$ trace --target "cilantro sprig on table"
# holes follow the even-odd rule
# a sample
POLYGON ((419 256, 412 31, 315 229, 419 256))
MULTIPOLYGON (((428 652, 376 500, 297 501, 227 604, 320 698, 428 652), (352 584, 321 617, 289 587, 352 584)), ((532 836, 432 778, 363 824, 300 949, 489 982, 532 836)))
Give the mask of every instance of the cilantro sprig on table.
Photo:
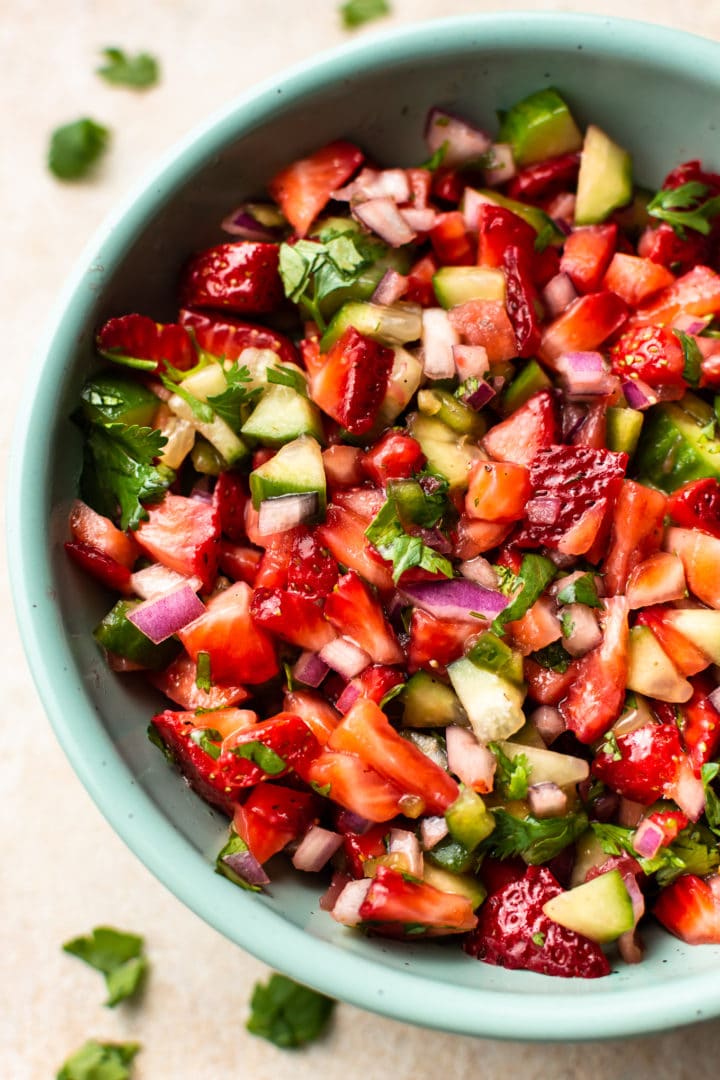
POLYGON ((159 78, 159 66, 156 58, 149 54, 141 52, 131 56, 118 47, 108 47, 102 50, 102 55, 105 61, 103 65, 96 69, 98 75, 111 84, 120 85, 136 89, 146 89, 156 84, 159 78))
POLYGON ((298 1048, 319 1037, 327 1026, 336 1002, 322 994, 303 986, 284 976, 276 973, 271 975, 267 984, 256 983, 251 1000, 251 1014, 246 1024, 247 1031, 266 1039, 281 1048, 298 1048))
POLYGON ((347 0, 339 9, 344 29, 353 29, 390 13, 391 9, 386 0, 347 0))
POLYGON ((51 135, 48 157, 48 167, 55 176, 63 180, 73 180, 80 179, 87 175, 106 150, 110 139, 110 131, 90 118, 84 117, 59 127, 51 135))
POLYGON ((117 1043, 101 1042, 91 1039, 71 1055, 61 1067, 56 1076, 56 1080, 129 1080, 133 1060, 141 1048, 140 1044, 132 1042, 117 1043))
POLYGON ((111 927, 98 926, 89 935, 78 937, 63 944, 64 951, 80 959, 104 975, 109 996, 106 1005, 112 1008, 121 1001, 134 995, 140 987, 148 968, 147 958, 143 954, 143 938, 137 935, 120 931, 111 927))
POLYGON ((685 234, 685 229, 689 228, 704 235, 710 235, 712 219, 720 215, 720 195, 708 196, 711 189, 704 183, 697 181, 691 181, 673 189, 660 189, 647 206, 648 215, 671 225, 676 233, 682 238, 685 234))

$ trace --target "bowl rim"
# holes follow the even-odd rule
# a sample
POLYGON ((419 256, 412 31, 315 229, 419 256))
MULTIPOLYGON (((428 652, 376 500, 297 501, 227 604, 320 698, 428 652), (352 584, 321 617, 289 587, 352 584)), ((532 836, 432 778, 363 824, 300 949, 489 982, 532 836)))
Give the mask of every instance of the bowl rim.
POLYGON ((9 460, 7 506, 7 541, 11 584, 18 624, 34 682, 58 739, 80 780, 114 830, 165 886, 209 924, 267 964, 334 997, 402 1021, 456 1033, 496 1038, 547 1041, 609 1038, 658 1031, 720 1014, 720 981, 711 972, 668 980, 651 987, 624 988, 617 994, 578 991, 572 979, 564 993, 544 993, 545 979, 537 975, 537 992, 521 994, 445 983, 437 994, 438 984, 410 971, 379 965, 372 959, 310 935, 253 896, 230 888, 138 785, 101 724, 77 670, 55 606, 47 533, 47 479, 55 414, 54 388, 67 360, 68 346, 85 326, 100 251, 103 266, 116 265, 171 192, 181 187, 212 154, 275 111, 279 103, 300 99, 347 75, 348 61, 355 73, 367 73, 404 60, 420 61, 444 46, 451 50, 480 32, 486 45, 568 51, 582 44, 597 54, 634 58, 640 55, 680 74, 687 74, 688 54, 710 81, 717 81, 719 43, 668 27, 605 16, 543 12, 512 12, 443 18, 370 34, 318 54, 257 84, 216 111, 173 146, 133 188, 90 240, 57 300, 18 412, 9 460), (520 1021, 515 1003, 522 1001, 520 1021))

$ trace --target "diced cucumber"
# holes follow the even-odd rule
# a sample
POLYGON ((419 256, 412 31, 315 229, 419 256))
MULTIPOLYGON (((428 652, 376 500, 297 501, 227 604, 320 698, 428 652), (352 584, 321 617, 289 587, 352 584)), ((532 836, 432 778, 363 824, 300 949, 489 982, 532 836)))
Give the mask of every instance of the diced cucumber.
POLYGON ((187 456, 192 451, 197 435, 196 430, 190 422, 171 413, 165 419, 160 428, 162 435, 168 440, 161 450, 160 462, 167 467, 176 470, 180 467, 187 456))
POLYGON ((318 511, 319 516, 323 516, 326 505, 326 482, 321 449, 317 441, 310 436, 304 435, 280 448, 275 456, 250 473, 249 482, 254 507, 257 509, 264 500, 290 494, 312 492, 317 493, 319 502, 318 511))
POLYGON ((459 436, 437 418, 415 413, 408 418, 408 425, 410 433, 419 443, 427 460, 429 470, 445 478, 452 490, 465 490, 469 483, 469 474, 473 466, 482 456, 480 449, 466 438, 459 436))
POLYGON ((182 387, 199 400, 205 402, 210 397, 218 395, 227 389, 227 380, 223 364, 216 362, 211 362, 201 369, 186 377, 182 381, 182 387))
POLYGON ((682 609, 665 612, 665 619, 673 625, 675 629, 701 650, 713 664, 720 665, 720 611, 710 609, 698 608, 696 609, 682 609))
POLYGON ((81 391, 82 411, 90 422, 149 425, 160 403, 158 397, 136 380, 119 375, 101 373, 87 380, 81 391))
POLYGON ((465 708, 472 728, 479 742, 485 745, 492 741, 506 739, 522 728, 525 722, 522 706, 525 694, 524 689, 495 673, 479 667, 467 658, 462 658, 448 666, 448 675, 461 703, 465 708))
POLYGON ((645 626, 635 626, 629 631, 628 648, 628 669, 626 679, 626 685, 629 690, 652 697, 661 701, 673 703, 681 703, 689 700, 693 692, 691 684, 680 674, 670 658, 661 646, 651 629, 645 626))
POLYGON ((575 211, 575 225, 597 224, 605 220, 612 211, 629 203, 632 198, 632 160, 630 154, 616 144, 598 127, 591 125, 587 128, 582 150, 575 211))
POLYGON ((587 875, 590 870, 603 864, 608 859, 608 854, 604 851, 598 838, 592 828, 588 830, 580 836, 576 843, 575 856, 570 882, 572 888, 583 884, 587 875))
POLYGON ((193 466, 197 472, 211 476, 219 476, 222 471, 227 471, 227 463, 222 457, 214 446, 202 437, 198 436, 192 448, 191 459, 193 466))
POLYGON ((505 301, 505 278, 502 270, 483 266, 446 266, 437 271, 433 278, 433 286, 439 303, 447 309, 472 300, 490 300, 505 301))
POLYGON ((612 406, 607 409, 606 420, 607 426, 606 439, 608 449, 615 452, 624 452, 632 456, 637 447, 643 425, 644 413, 635 409, 612 406))
POLYGON ((510 741, 512 745, 517 745, 521 747, 531 747, 541 749, 545 749, 546 745, 536 726, 528 721, 521 729, 512 736, 510 741))
POLYGON ((421 361, 406 349, 399 346, 393 346, 395 357, 388 381, 388 387, 384 398, 380 406, 375 424, 363 441, 371 442, 379 436, 387 427, 391 426, 399 415, 406 409, 423 380, 424 373, 421 361))
MULTIPOLYGON (((209 442, 213 445, 229 466, 235 464, 249 453, 247 445, 239 438, 222 418, 215 416, 213 420, 208 422, 199 419, 188 402, 177 394, 172 394, 166 404, 174 414, 187 421, 209 442)), ((212 363, 182 380, 183 389, 202 402, 206 403, 208 398, 221 394, 227 389, 227 382, 222 365, 216 363, 212 363)))
POLYGON ((647 412, 635 459, 635 468, 640 480, 670 493, 689 481, 709 477, 720 480, 720 442, 712 434, 714 414, 710 406, 693 394, 687 393, 680 403, 667 403, 654 406, 647 412))
POLYGON ((404 689, 402 698, 404 706, 402 725, 407 728, 443 728, 454 724, 467 726, 468 722, 465 712, 452 688, 424 671, 417 671, 408 681, 404 689))
POLYGON ((553 921, 600 944, 616 940, 620 935, 634 928, 634 918, 632 901, 619 870, 615 869, 601 874, 589 881, 554 897, 543 905, 543 913, 553 921))
POLYGON ((141 601, 119 600, 94 630, 93 635, 96 641, 109 652, 153 670, 167 666, 179 652, 181 647, 177 639, 171 638, 159 644, 155 644, 130 622, 127 616, 141 601))
POLYGON ((421 309, 419 305, 406 303, 399 303, 392 305, 382 305, 371 303, 351 302, 343 305, 333 318, 320 342, 320 348, 323 353, 328 351, 350 326, 364 335, 387 345, 400 345, 419 340, 422 328, 421 309))
POLYGON ((500 740, 499 747, 511 760, 522 753, 526 756, 530 770, 530 783, 554 782, 561 787, 576 785, 589 777, 589 767, 587 762, 580 758, 529 745, 525 745, 512 741, 500 740))
POLYGON ((470 788, 462 787, 459 796, 444 813, 450 836, 461 844, 469 851, 474 851, 477 846, 492 833, 495 827, 495 816, 488 810, 480 796, 470 788))
POLYGON ((652 198, 654 193, 645 188, 636 188, 632 200, 629 205, 615 212, 613 219, 622 231, 636 238, 653 221, 647 211, 647 207, 652 198))
POLYGON ((457 874, 444 870, 425 861, 423 875, 424 882, 443 892, 465 896, 471 903, 474 911, 484 902, 488 892, 482 882, 467 874, 457 874))
POLYGON ((503 116, 497 141, 511 144, 515 162, 521 166, 580 149, 582 142, 582 135, 566 103, 556 89, 549 87, 534 93, 517 103, 503 116))
POLYGON ((259 402, 241 429, 243 436, 257 440, 266 446, 277 447, 287 443, 304 434, 312 436, 320 442, 324 441, 322 422, 316 405, 291 387, 279 384, 270 384, 265 388, 259 402))
POLYGON ((520 653, 513 650, 495 634, 489 630, 482 633, 466 656, 477 666, 496 673, 513 682, 518 683, 523 683, 523 659, 520 653))
POLYGON ((424 854, 425 866, 429 862, 433 865, 455 874, 464 874, 473 869, 477 861, 475 854, 454 838, 448 835, 424 854))
POLYGON ((503 414, 508 415, 515 411, 528 401, 533 395, 543 389, 552 388, 551 380, 536 360, 530 360, 515 377, 502 395, 501 404, 503 414))
POLYGON ((487 425, 483 417, 477 412, 464 404, 450 393, 441 389, 433 388, 420 390, 418 394, 418 407, 425 416, 434 416, 445 424, 453 431, 459 435, 468 435, 478 440, 485 432, 487 425))
MULTIPOLYGON (((540 208, 512 199, 490 189, 481 189, 474 192, 474 197, 480 201, 500 206, 514 213, 532 227, 542 239, 542 243, 559 246, 564 243, 565 235, 559 228, 548 214, 540 208)), ((461 207, 465 206, 462 200, 461 207)))
POLYGON ((403 730, 402 736, 428 757, 441 768, 447 770, 447 752, 444 738, 436 733, 422 730, 403 730))

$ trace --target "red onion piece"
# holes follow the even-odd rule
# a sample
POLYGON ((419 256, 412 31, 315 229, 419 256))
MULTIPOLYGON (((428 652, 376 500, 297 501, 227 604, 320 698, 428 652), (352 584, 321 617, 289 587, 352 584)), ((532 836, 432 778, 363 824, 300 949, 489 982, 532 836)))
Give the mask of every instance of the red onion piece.
POLYGON ((548 781, 532 785, 528 789, 528 801, 532 814, 539 819, 562 816, 567 812, 568 802, 567 794, 554 782, 548 781))
POLYGON ((481 793, 488 793, 492 790, 497 762, 494 754, 487 747, 480 744, 470 730, 453 725, 446 728, 446 740, 449 771, 455 775, 466 785, 481 793))
POLYGON ((492 200, 479 192, 473 188, 465 188, 462 204, 462 210, 465 224, 467 229, 471 231, 477 231, 479 226, 479 219, 480 207, 484 204, 492 204, 492 200))
POLYGON ((489 561, 480 555, 472 559, 462 562, 459 567, 461 574, 466 578, 490 589, 496 590, 498 586, 498 575, 489 561))
POLYGON ((154 599, 145 601, 129 612, 127 616, 130 622, 155 644, 161 643, 204 614, 205 606, 189 585, 184 584, 154 599))
POLYGON ((297 660, 293 668, 293 677, 304 685, 316 688, 321 684, 328 672, 329 667, 317 654, 309 651, 304 651, 297 660))
POLYGON ((425 374, 429 379, 443 379, 452 378, 455 374, 455 364, 453 350, 458 343, 458 334, 451 325, 447 311, 441 308, 427 308, 422 311, 422 332, 423 366, 425 374))
POLYGON ((341 809, 337 815, 335 823, 337 831, 343 834, 352 833, 359 835, 364 835, 372 826, 372 822, 358 814, 346 809, 341 809))
POLYGON ((482 380, 474 391, 463 394, 462 401, 469 407, 476 411, 480 410, 491 400, 495 397, 496 393, 495 389, 490 386, 488 382, 482 380))
POLYGON ((646 808, 641 804, 625 798, 621 796, 618 809, 618 823, 624 827, 629 828, 635 828, 639 823, 646 808))
POLYGON ((535 524, 546 524, 551 525, 555 523, 559 516, 562 508, 562 501, 558 498, 550 496, 539 496, 528 501, 526 505, 526 515, 528 522, 535 524))
POLYGON ((408 278, 402 275, 393 269, 388 269, 383 276, 372 294, 371 301, 378 304, 389 305, 393 304, 399 300, 406 292, 408 285, 408 278))
POLYGON ((264 225, 255 218, 246 206, 241 206, 225 217, 220 225, 223 231, 237 238, 255 241, 273 241, 277 239, 277 230, 264 225))
POLYGON ((561 406, 562 428, 562 442, 569 443, 582 426, 587 416, 587 411, 581 406, 575 403, 567 401, 563 401, 561 406))
POLYGON ((414 605, 440 618, 451 619, 458 619, 478 625, 477 619, 470 612, 476 612, 492 620, 509 605, 509 598, 498 591, 486 588, 478 583, 462 579, 416 583, 402 587, 402 592, 414 605))
POLYGON ((423 233, 428 232, 436 225, 437 213, 433 208, 425 207, 427 208, 403 207, 400 212, 408 226, 417 233, 423 233))
POLYGON ((372 661, 370 656, 351 641, 343 637, 338 637, 328 643, 319 651, 318 656, 323 663, 346 679, 352 679, 367 667, 372 661))
POLYGON ((430 850, 448 835, 449 830, 444 816, 429 816, 423 818, 421 822, 421 831, 422 845, 424 850, 430 850))
POLYGON ((639 379, 628 379, 622 382, 622 390, 629 407, 638 410, 645 410, 658 402, 659 398, 652 388, 646 383, 639 379))
POLYGON ((340 894, 348 883, 353 879, 347 874, 337 871, 333 875, 329 886, 325 893, 320 897, 319 904, 321 910, 328 911, 332 911, 340 894))
POLYGON ((490 150, 492 164, 484 169, 486 184, 490 187, 499 186, 513 178, 517 174, 511 145, 506 143, 493 143, 490 150))
POLYGON ((720 686, 718 686, 708 695, 708 699, 716 710, 720 712, 720 686))
POLYGON ((409 201, 411 193, 410 186, 406 172, 402 169, 395 169, 377 170, 365 167, 352 182, 344 187, 333 192, 331 197, 337 201, 351 202, 355 205, 376 198, 389 198, 401 204, 409 201))
POLYGON ((563 607, 563 614, 567 616, 567 620, 571 628, 567 637, 563 636, 563 645, 567 652, 574 657, 581 657, 601 643, 603 636, 593 610, 584 604, 572 603, 563 607))
POLYGON ((317 492, 304 492, 279 496, 263 500, 260 504, 258 516, 257 530, 258 534, 264 536, 287 531, 292 528, 311 519, 317 514, 319 502, 317 492))
POLYGON ((346 926, 357 926, 361 922, 360 911, 372 881, 369 877, 363 879, 350 881, 339 895, 331 914, 336 921, 346 926))
POLYGON ((472 377, 481 378, 489 371, 489 361, 486 348, 481 345, 474 346, 466 345, 454 345, 453 350, 453 357, 459 378, 464 381, 472 377))
POLYGON ((574 399, 583 400, 607 395, 613 391, 618 381, 616 377, 606 371, 604 359, 599 352, 569 352, 561 355, 554 363, 560 376, 560 380, 567 394, 574 399))
POLYGON ((538 731, 546 745, 549 745, 566 730, 566 724, 558 709, 547 705, 538 707, 528 718, 538 731))
POLYGON ((415 240, 416 234, 406 222, 393 199, 385 197, 371 199, 353 207, 353 215, 364 225, 392 247, 400 247, 415 240))
POLYGON ((692 335, 698 335, 711 323, 714 316, 710 315, 703 317, 691 314, 681 313, 672 321, 671 326, 673 328, 692 335))
POLYGON ((644 819, 639 824, 632 841, 634 850, 643 858, 652 859, 664 844, 665 838, 664 832, 660 826, 648 819, 644 819))
POLYGON ((131 574, 131 586, 134 593, 142 599, 151 600, 160 596, 185 583, 196 593, 200 590, 202 583, 198 577, 185 577, 173 570, 166 567, 158 562, 131 574))
POLYGON ((292 862, 296 869, 311 872, 317 872, 322 869, 343 843, 343 838, 340 834, 330 831, 314 824, 304 836, 292 858, 292 862))
POLYGON ((335 705, 338 711, 343 715, 347 713, 361 696, 361 689, 356 685, 352 683, 348 683, 336 702, 335 705))
POLYGON ((408 865, 408 873, 422 880, 423 874, 423 857, 417 837, 411 831, 400 829, 391 829, 389 834, 388 851, 395 853, 401 853, 406 857, 408 865))
POLYGON ((547 211, 557 226, 568 236, 572 231, 574 223, 576 203, 576 195, 570 192, 563 192, 556 196, 548 205, 547 211))
POLYGON ((542 292, 542 299, 550 317, 554 318, 561 314, 578 295, 570 278, 565 272, 560 272, 549 280, 542 292))
POLYGON ((443 161, 443 165, 450 167, 475 161, 485 155, 492 145, 492 140, 485 132, 473 127, 456 115, 436 107, 430 110, 426 123, 425 140, 431 155, 447 144, 443 161))
POLYGON ((644 957, 644 947, 639 931, 635 930, 624 932, 618 939, 617 944, 620 955, 624 961, 629 964, 633 964, 641 962, 644 957))
POLYGON ((271 882, 262 866, 250 851, 246 850, 229 854, 222 857, 222 861, 239 877, 250 885, 261 887, 271 882))
POLYGON ((644 914, 645 910, 645 901, 644 896, 637 882, 637 879, 634 872, 627 871, 622 873, 623 880, 631 899, 633 910, 634 921, 636 926, 644 914))

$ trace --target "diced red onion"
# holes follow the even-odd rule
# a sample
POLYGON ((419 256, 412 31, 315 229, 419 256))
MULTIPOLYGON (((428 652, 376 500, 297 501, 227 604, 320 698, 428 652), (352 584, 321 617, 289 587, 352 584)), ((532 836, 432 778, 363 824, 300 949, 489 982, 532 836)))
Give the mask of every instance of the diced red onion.
POLYGON ((639 379, 627 379, 622 382, 622 390, 629 407, 638 410, 645 410, 658 402, 658 396, 648 384, 639 379))
POLYGON ((464 381, 471 377, 482 378, 489 370, 489 361, 486 347, 479 345, 473 346, 467 345, 454 345, 453 350, 453 357, 459 378, 464 381))
POLYGON ((190 586, 185 583, 167 593, 143 602, 127 613, 128 620, 156 645, 163 642, 204 614, 205 606, 190 586))
POLYGON ((492 200, 475 189, 466 186, 463 197, 462 210, 465 224, 467 229, 471 231, 477 231, 479 227, 479 221, 480 207, 484 204, 492 204, 492 200))
POLYGON ((708 696, 709 700, 715 709, 720 712, 720 686, 717 686, 708 696))
POLYGON ((318 656, 323 663, 346 679, 352 679, 367 667, 372 661, 368 654, 351 641, 343 637, 338 637, 328 643, 319 651, 318 656))
POLYGON ((558 518, 562 509, 562 502, 559 498, 551 496, 539 496, 528 501, 526 505, 526 516, 529 523, 536 524, 544 524, 553 525, 558 518))
POLYGON ((304 685, 316 688, 321 684, 328 672, 329 666, 320 658, 318 654, 310 651, 304 651, 297 660, 293 668, 293 677, 304 685))
POLYGON ((496 396, 495 390, 487 381, 481 380, 477 388, 471 392, 463 394, 462 399, 463 403, 477 412, 496 396))
POLYGON ((558 195, 548 204, 547 211, 552 218, 555 224, 567 235, 572 231, 575 216, 576 200, 575 194, 568 192, 563 192, 558 195))
POLYGON ((345 809, 341 809, 337 814, 335 822, 336 830, 343 834, 350 833, 358 835, 363 835, 371 828, 373 823, 355 812, 345 809))
POLYGON ((264 536, 287 531, 292 528, 313 518, 317 513, 319 500, 316 492, 304 492, 278 496, 264 500, 260 504, 258 516, 257 530, 258 534, 264 536))
POLYGON ((581 406, 572 402, 564 401, 562 404, 561 414, 562 422, 562 441, 568 444, 580 429, 585 421, 587 416, 587 411, 581 406))
POLYGON ((566 730, 566 724, 558 709, 548 705, 543 705, 534 710, 528 719, 534 725, 545 743, 549 745, 566 730))
POLYGON ((671 323, 671 328, 693 335, 699 335, 709 325, 713 318, 712 315, 701 317, 692 314, 680 313, 671 323))
POLYGON ((253 241, 274 241, 277 237, 277 230, 264 225, 255 218, 246 206, 241 206, 224 218, 221 224, 223 231, 235 237, 253 241))
POLYGON ((542 292, 542 299, 550 317, 554 318, 561 314, 578 295, 570 277, 565 272, 560 272, 548 281, 542 292))
POLYGON ((390 829, 388 845, 389 852, 402 854, 406 857, 408 865, 408 872, 415 877, 422 879, 423 875, 423 858, 418 839, 414 834, 406 829, 390 829))
POLYGON ((569 396, 577 400, 591 399, 611 393, 618 380, 606 371, 603 357, 599 352, 568 352, 557 358, 555 365, 564 389, 569 396))
POLYGON ((461 574, 466 578, 493 590, 497 589, 499 581, 497 573, 489 561, 480 555, 468 560, 462 562, 459 567, 461 574))
POLYGON ((539 819, 562 816, 567 812, 568 802, 567 794, 554 782, 549 781, 531 785, 528 789, 528 801, 532 814, 539 819))
POLYGON ((476 612, 492 620, 509 605, 509 598, 497 590, 488 589, 478 583, 464 579, 415 583, 403 587, 402 592, 416 606, 439 618, 450 619, 458 619, 477 624, 477 620, 470 612, 476 612))
POLYGON ((563 607, 563 611, 572 627, 567 637, 563 637, 563 645, 568 653, 574 657, 583 656, 601 643, 603 636, 594 613, 592 609, 585 604, 573 603, 563 607))
POLYGON ((706 882, 710 888, 715 898, 720 901, 720 875, 714 874, 706 879, 706 882))
POLYGON ((453 725, 446 727, 446 740, 449 770, 468 786, 482 793, 488 793, 492 790, 497 762, 494 754, 487 747, 480 744, 470 729, 453 725))
POLYGON ((417 233, 427 233, 435 226, 437 217, 436 211, 432 208, 428 207, 424 208, 406 207, 401 207, 400 212, 409 227, 417 233))
POLYGON ((635 929, 624 933, 618 938, 617 943, 620 955, 625 963, 631 964, 640 963, 644 957, 644 946, 639 931, 635 929))
POLYGON ((667 791, 667 795, 672 798, 692 822, 697 821, 705 808, 705 790, 701 779, 695 775, 694 771, 688 760, 684 759, 680 763, 678 770, 678 775, 672 789, 667 791))
POLYGON ((361 689, 356 685, 352 683, 348 683, 336 702, 336 708, 343 715, 347 713, 361 696, 361 689))
POLYGON ((448 828, 446 820, 444 816, 427 816, 422 819, 420 828, 421 828, 422 847, 427 851, 430 850, 448 835, 448 828))
POLYGON ((304 836, 292 858, 292 862, 296 869, 309 872, 317 872, 322 869, 343 843, 343 837, 339 834, 315 825, 313 825, 304 836))
POLYGON ((371 199, 353 207, 353 215, 364 225, 392 247, 400 247, 415 240, 417 235, 406 222, 393 199, 385 197, 371 199))
POLYGON ((490 150, 492 165, 486 167, 484 171, 486 184, 490 187, 499 186, 516 176, 516 168, 511 145, 506 143, 493 143, 490 150))
POLYGON ((452 553, 453 546, 446 535, 439 529, 435 528, 433 529, 418 527, 414 527, 411 531, 413 536, 417 536, 429 547, 441 554, 448 555, 452 553))
POLYGON ((427 308, 422 310, 422 331, 423 365, 425 375, 432 379, 443 379, 452 378, 455 374, 455 364, 453 350, 458 343, 458 334, 451 325, 447 311, 441 308, 427 308))
POLYGON ((211 504, 213 503, 213 495, 210 491, 205 489, 198 484, 192 490, 190 497, 196 501, 211 504))
POLYGON ((644 819, 639 824, 632 841, 633 848, 642 858, 653 859, 664 844, 665 840, 665 834, 661 827, 649 819, 644 819))
POLYGON ((166 593, 182 584, 186 584, 195 592, 200 590, 202 583, 198 577, 185 577, 173 570, 166 567, 159 563, 155 563, 131 575, 131 586, 134 593, 145 600, 151 600, 166 593))
POLYGON ((629 828, 635 828, 639 823, 646 808, 641 804, 625 798, 621 796, 618 811, 618 823, 624 827, 629 828))
POLYGON ((357 926, 361 922, 360 911, 372 882, 370 877, 348 882, 338 897, 331 913, 332 917, 338 922, 347 926, 357 926))
POLYGON ((337 870, 333 875, 329 886, 325 893, 320 897, 319 904, 321 910, 328 911, 332 911, 339 896, 347 884, 353 879, 348 875, 337 870))
POLYGON ((605 792, 597 797, 593 802, 593 812, 598 821, 605 823, 612 821, 616 814, 620 797, 615 792, 605 792))
POLYGON ((645 912, 645 903, 644 896, 637 882, 637 877, 630 871, 622 873, 624 883, 630 896, 633 909, 633 914, 635 927, 645 912))
POLYGON ((386 305, 395 304, 405 293, 408 286, 408 278, 393 269, 388 269, 384 274, 374 291, 370 300, 374 303, 386 305))
POLYGON ((224 855, 221 860, 239 877, 250 885, 255 886, 263 886, 271 882, 262 866, 250 851, 246 850, 224 855))
POLYGON ((445 110, 436 107, 431 109, 428 115, 425 132, 425 139, 431 155, 447 144, 443 161, 443 165, 451 167, 472 162, 482 157, 492 147, 492 139, 484 132, 471 126, 459 117, 445 110))
POLYGON ((411 194, 409 182, 405 169, 395 169, 377 170, 365 167, 352 182, 344 187, 333 192, 331 197, 337 201, 351 202, 355 205, 361 202, 377 198, 389 198, 400 204, 408 202, 411 194))

